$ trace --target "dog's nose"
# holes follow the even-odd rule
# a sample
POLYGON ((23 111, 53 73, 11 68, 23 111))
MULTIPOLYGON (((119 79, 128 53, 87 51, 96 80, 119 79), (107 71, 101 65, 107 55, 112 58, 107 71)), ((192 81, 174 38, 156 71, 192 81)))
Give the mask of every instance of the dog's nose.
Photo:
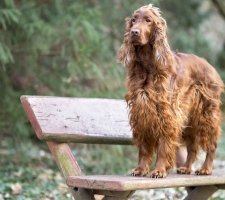
POLYGON ((138 29, 132 29, 131 32, 132 35, 135 36, 139 36, 140 34, 140 30, 138 29))

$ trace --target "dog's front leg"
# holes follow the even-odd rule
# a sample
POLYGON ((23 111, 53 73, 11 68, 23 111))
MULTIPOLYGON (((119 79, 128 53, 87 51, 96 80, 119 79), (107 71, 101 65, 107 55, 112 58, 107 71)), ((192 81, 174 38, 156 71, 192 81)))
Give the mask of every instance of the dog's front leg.
POLYGON ((162 178, 167 176, 167 171, 174 165, 176 157, 176 146, 175 146, 173 141, 169 138, 160 137, 158 144, 157 153, 157 158, 155 168, 151 173, 151 177, 154 178, 162 178))
POLYGON ((149 166, 152 160, 153 148, 154 147, 149 147, 148 145, 148 147, 144 144, 140 144, 138 148, 139 148, 139 163, 138 167, 134 168, 132 171, 131 175, 134 176, 146 176, 149 172, 149 166))

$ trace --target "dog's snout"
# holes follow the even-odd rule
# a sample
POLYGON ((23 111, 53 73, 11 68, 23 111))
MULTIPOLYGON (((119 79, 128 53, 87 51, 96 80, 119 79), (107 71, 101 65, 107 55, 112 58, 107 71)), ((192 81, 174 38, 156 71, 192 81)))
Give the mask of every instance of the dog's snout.
POLYGON ((131 32, 132 35, 135 36, 139 36, 140 34, 140 30, 138 29, 132 29, 131 32))

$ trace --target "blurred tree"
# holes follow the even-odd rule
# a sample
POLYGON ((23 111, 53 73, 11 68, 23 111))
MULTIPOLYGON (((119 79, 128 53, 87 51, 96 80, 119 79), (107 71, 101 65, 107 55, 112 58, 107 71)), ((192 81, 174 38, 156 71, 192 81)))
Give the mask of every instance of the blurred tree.
MULTIPOLYGON (((0 84, 2 97, 1 100, 1 128, 6 133, 20 132, 18 135, 29 135, 25 125, 25 120, 22 116, 19 101, 19 96, 24 93, 27 94, 41 94, 70 96, 74 95, 85 96, 101 92, 108 91, 106 83, 107 78, 112 79, 110 73, 112 73, 119 78, 124 71, 115 68, 115 62, 111 64, 108 60, 116 57, 114 51, 108 51, 110 42, 104 42, 106 37, 107 32, 104 32, 103 21, 104 17, 101 16, 100 7, 97 5, 91 8, 89 2, 77 1, 69 1, 65 2, 61 0, 51 1, 22 1, 5 0, 0 2, 0 28, 2 33, 0 36, 0 65, 1 75, 0 84)), ((121 85, 117 83, 112 88, 118 89, 121 85)))
POLYGON ((160 7, 165 11, 164 14, 168 24, 169 34, 169 38, 171 42, 171 45, 174 50, 190 53, 194 53, 200 56, 206 57, 211 60, 208 47, 207 42, 202 36, 202 34, 200 31, 200 26, 206 14, 199 12, 200 8, 202 4, 202 1, 196 0, 185 1, 185 7, 184 5, 184 1, 170 0, 166 1, 164 0, 160 0, 160 7))
MULTIPOLYGON (((1 134, 9 135, 15 137, 23 137, 30 136, 24 115, 19 102, 19 96, 23 94, 57 95, 62 96, 95 96, 119 98, 123 98, 124 90, 124 70, 117 62, 116 56, 118 48, 122 42, 124 30, 124 18, 132 14, 133 10, 150 2, 146 0, 137 1, 133 0, 125 1, 106 1, 92 0, 84 1, 80 0, 74 1, 52 0, 2 0, 0 3, 0 87, 1 91, 0 106, 0 124, 1 134)), ((210 60, 210 53, 207 42, 199 31, 199 27, 205 15, 198 11, 202 4, 200 0, 181 1, 173 0, 152 0, 151 3, 160 7, 168 23, 169 31, 169 38, 173 49, 182 51, 195 53, 210 60)))
POLYGON ((217 8, 219 12, 223 17, 225 20, 225 1, 223 0, 211 0, 213 3, 217 8))
MULTIPOLYGON (((215 6, 218 10, 218 11, 220 14, 224 19, 225 21, 225 1, 223 0, 211 0, 215 6)), ((218 63, 223 71, 224 69, 225 71, 225 44, 224 42, 223 49, 218 57, 218 63)), ((223 75, 223 78, 225 78, 225 73, 221 74, 223 75)))

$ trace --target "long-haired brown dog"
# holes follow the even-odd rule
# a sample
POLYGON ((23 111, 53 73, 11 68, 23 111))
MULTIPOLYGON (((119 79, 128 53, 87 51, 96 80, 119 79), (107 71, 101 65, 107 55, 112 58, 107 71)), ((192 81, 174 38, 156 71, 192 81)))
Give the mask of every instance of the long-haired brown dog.
POLYGON ((222 81, 215 69, 205 60, 194 55, 179 53, 173 53, 170 48, 167 40, 166 31, 166 22, 162 17, 158 8, 148 5, 140 8, 133 13, 132 17, 126 19, 126 26, 124 40, 119 52, 119 60, 127 67, 127 93, 125 98, 129 106, 130 114, 130 123, 133 133, 133 141, 139 150, 139 166, 132 171, 133 176, 146 176, 149 172, 149 166, 151 162, 154 151, 157 153, 155 169, 150 173, 151 177, 165 177, 167 173, 175 164, 177 150, 182 141, 187 147, 187 159, 185 165, 177 169, 178 174, 190 174, 192 165, 196 158, 198 151, 202 148, 206 153, 206 157, 204 163, 200 169, 194 173, 198 175, 208 175, 212 173, 212 165, 215 154, 218 139, 220 131, 221 113, 220 108, 220 97, 224 86, 222 81))

